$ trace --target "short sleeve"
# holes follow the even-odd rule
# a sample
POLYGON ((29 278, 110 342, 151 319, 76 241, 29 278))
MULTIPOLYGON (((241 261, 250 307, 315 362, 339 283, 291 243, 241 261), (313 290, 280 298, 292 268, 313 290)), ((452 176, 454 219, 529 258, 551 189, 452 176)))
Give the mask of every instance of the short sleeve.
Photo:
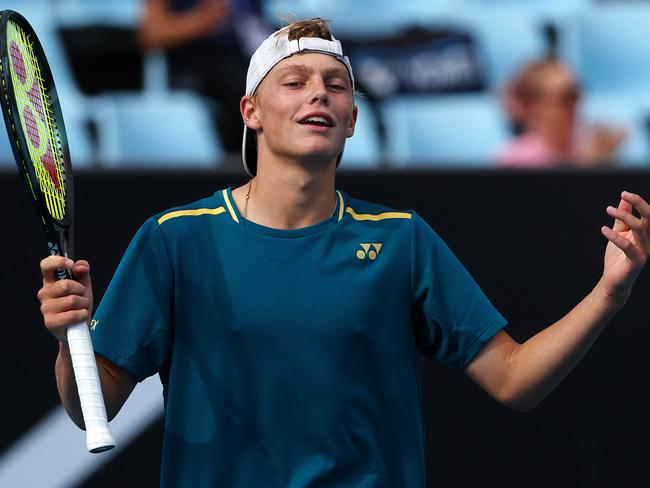
POLYGON ((465 368, 485 344, 500 330, 506 325, 506 321, 490 302, 483 292, 468 272, 440 237, 416 212, 411 220, 412 258, 412 297, 413 301, 412 320, 418 350, 437 362, 458 368, 465 368))
POLYGON ((91 326, 91 335, 95 351, 131 373, 140 381, 158 372, 167 358, 171 340, 171 321, 173 306, 173 276, 165 242, 157 221, 151 218, 139 229, 127 249, 93 319, 91 326))

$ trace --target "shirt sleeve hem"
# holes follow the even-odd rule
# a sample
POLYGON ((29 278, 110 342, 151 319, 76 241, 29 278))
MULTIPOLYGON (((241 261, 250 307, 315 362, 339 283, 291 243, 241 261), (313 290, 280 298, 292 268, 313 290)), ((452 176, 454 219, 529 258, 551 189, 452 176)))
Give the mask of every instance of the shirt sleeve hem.
POLYGON ((468 347, 467 352, 459 366, 461 369, 465 369, 469 365, 484 346, 488 342, 500 331, 508 324, 504 317, 500 316, 494 320, 478 335, 474 339, 468 347))
POLYGON ((150 375, 140 369, 128 358, 112 349, 101 341, 93 338, 93 348, 95 353, 104 357, 113 363, 122 368, 135 377, 138 382, 142 381, 150 375))

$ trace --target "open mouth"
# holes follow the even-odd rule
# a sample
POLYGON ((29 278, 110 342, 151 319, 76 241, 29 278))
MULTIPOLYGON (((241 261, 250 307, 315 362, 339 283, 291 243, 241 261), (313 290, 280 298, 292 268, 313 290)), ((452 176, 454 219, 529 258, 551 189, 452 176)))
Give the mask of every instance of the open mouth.
POLYGON ((328 115, 324 114, 320 114, 316 115, 314 114, 310 114, 305 117, 299 121, 300 124, 305 125, 312 125, 322 127, 333 127, 334 123, 332 119, 328 115))

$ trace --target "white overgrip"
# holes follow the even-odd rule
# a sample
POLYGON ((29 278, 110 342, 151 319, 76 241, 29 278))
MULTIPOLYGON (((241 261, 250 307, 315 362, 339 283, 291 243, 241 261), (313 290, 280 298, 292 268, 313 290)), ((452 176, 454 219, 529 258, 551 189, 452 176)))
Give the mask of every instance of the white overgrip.
POLYGON ((72 325, 67 328, 67 337, 86 430, 87 450, 92 453, 99 453, 113 448, 115 443, 108 426, 107 416, 100 383, 92 344, 88 327, 85 323, 72 325))

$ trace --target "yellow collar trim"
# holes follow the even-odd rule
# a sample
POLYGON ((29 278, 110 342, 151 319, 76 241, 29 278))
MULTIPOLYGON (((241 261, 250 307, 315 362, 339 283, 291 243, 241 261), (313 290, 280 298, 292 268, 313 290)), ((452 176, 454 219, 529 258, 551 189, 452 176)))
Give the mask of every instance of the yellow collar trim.
POLYGON ((232 205, 228 196, 228 192, 224 188, 223 192, 223 196, 224 200, 225 201, 229 212, 233 220, 237 223, 239 223, 239 221, 235 213, 232 205))
POLYGON ((412 217, 410 213, 404 212, 386 212, 378 214, 359 214, 354 211, 351 207, 347 207, 346 212, 351 215, 353 219, 360 221, 368 220, 371 221, 378 221, 386 219, 411 219, 412 217))
POLYGON ((175 211, 165 214, 158 219, 158 223, 159 225, 168 220, 179 217, 188 216, 213 215, 218 215, 226 211, 224 207, 222 206, 215 208, 204 208, 188 210, 183 210, 175 211))
POLYGON ((338 196, 339 200, 339 214, 338 219, 339 223, 342 219, 344 214, 344 201, 343 196, 341 192, 337 190, 336 192, 338 196))

